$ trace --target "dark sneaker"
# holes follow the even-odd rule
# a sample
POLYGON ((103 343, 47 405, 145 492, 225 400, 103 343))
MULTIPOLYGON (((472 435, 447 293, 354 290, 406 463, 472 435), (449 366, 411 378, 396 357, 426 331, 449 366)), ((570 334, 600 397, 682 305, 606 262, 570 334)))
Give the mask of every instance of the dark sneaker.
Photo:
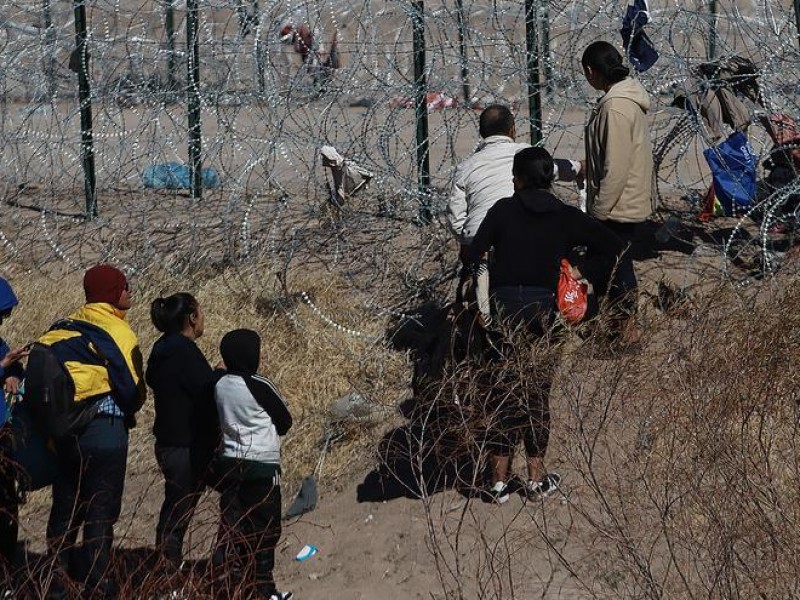
POLYGON ((509 500, 509 492, 508 487, 505 482, 498 481, 489 489, 487 493, 489 501, 498 504, 503 504, 509 500))
POLYGON ((525 485, 525 490, 526 494, 529 499, 540 498, 545 498, 558 489, 561 481, 561 476, 556 473, 547 473, 541 480, 537 481, 528 480, 525 485))
POLYGON ((293 598, 293 592, 287 592, 273 591, 268 597, 267 595, 267 600, 289 600, 293 598))

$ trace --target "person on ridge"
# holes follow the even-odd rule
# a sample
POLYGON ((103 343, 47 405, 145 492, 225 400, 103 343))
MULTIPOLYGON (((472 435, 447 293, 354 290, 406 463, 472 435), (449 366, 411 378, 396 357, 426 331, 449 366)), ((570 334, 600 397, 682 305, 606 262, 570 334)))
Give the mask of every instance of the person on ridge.
MULTIPOLYGON (((488 211, 469 249, 468 260, 477 263, 490 249, 494 249, 494 263, 490 275, 490 288, 494 314, 514 326, 524 326, 533 336, 542 337, 548 332, 555 316, 555 297, 562 259, 567 258, 576 247, 584 247, 587 251, 585 259, 573 268, 573 276, 578 279, 586 276, 600 294, 606 292, 611 274, 623 252, 623 243, 613 232, 577 208, 564 204, 549 191, 555 178, 552 156, 543 148, 526 148, 517 153, 513 160, 514 196, 499 200, 488 211)), ((561 481, 558 473, 545 473, 544 458, 548 445, 550 426, 549 397, 555 365, 547 365, 536 370, 539 380, 531 397, 519 398, 515 392, 489 402, 496 403, 497 424, 492 446, 493 483, 489 493, 493 501, 503 503, 509 499, 508 480, 510 459, 519 437, 523 437, 527 458, 527 481, 524 487, 528 497, 540 497, 553 491, 561 481)))
MULTIPOLYGON (((581 61, 585 77, 592 87, 603 93, 592 111, 585 131, 587 207, 588 213, 617 234, 629 247, 627 252, 634 261, 652 250, 644 240, 643 225, 653 212, 652 198, 653 154, 647 118, 651 102, 648 93, 638 81, 630 77, 630 69, 624 65, 622 56, 609 42, 599 41, 589 45, 584 52, 581 61)), ((624 344, 638 342, 639 330, 636 324, 637 282, 632 262, 621 263, 615 276, 614 333, 624 344)))
POLYGON ((148 360, 145 379, 153 391, 155 416, 153 429, 157 462, 164 476, 165 493, 156 530, 156 546, 172 570, 179 569, 183 560, 183 543, 189 523, 202 491, 208 467, 218 443, 218 425, 212 387, 212 369, 196 342, 204 333, 204 314, 197 300, 189 293, 177 293, 167 297, 154 299, 151 306, 151 319, 155 327, 164 334, 155 342, 148 360))

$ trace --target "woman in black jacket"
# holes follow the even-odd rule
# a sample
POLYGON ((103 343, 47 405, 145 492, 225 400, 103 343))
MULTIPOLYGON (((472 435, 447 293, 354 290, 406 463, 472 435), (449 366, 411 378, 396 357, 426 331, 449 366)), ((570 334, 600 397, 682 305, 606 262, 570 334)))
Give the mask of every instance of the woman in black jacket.
POLYGON ((165 559, 174 567, 179 567, 182 561, 182 547, 188 524, 202 490, 204 477, 218 441, 218 423, 213 396, 212 368, 195 342, 204 332, 204 315, 196 299, 188 293, 178 293, 166 298, 158 298, 151 304, 151 318, 155 327, 164 334, 155 343, 147 363, 146 380, 154 393, 155 420, 153 430, 156 440, 155 449, 156 457, 165 479, 165 495, 157 525, 156 542, 165 559))
MULTIPOLYGON (((524 323, 535 335, 541 335, 548 329, 555 312, 555 297, 562 259, 570 256, 577 247, 585 247, 586 253, 579 267, 572 267, 575 278, 586 277, 601 294, 606 291, 611 274, 624 248, 622 241, 601 223, 576 208, 564 204, 549 191, 554 178, 552 156, 542 148, 526 148, 516 154, 513 163, 514 196, 500 200, 489 209, 470 247, 473 265, 492 248, 493 259, 490 271, 490 291, 495 312, 515 323, 524 323)), ((493 441, 493 457, 494 481, 490 493, 494 501, 502 503, 508 499, 507 479, 511 454, 519 436, 523 438, 528 459, 526 491, 530 498, 545 495, 559 485, 560 477, 555 473, 545 474, 543 465, 550 429, 549 396, 553 370, 543 369, 542 380, 537 382, 535 397, 517 399, 513 392, 501 397, 496 408, 498 425, 493 441)))

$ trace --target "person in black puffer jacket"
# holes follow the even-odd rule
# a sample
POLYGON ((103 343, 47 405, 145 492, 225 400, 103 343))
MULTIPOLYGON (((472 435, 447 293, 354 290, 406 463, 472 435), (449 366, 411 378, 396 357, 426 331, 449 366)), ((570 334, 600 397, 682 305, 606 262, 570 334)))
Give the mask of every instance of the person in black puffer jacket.
POLYGON ((188 293, 178 293, 166 298, 157 298, 151 305, 151 316, 154 326, 164 334, 156 341, 148 361, 145 378, 154 393, 155 420, 153 430, 156 439, 155 450, 157 460, 165 479, 165 494, 157 527, 156 542, 160 551, 171 567, 178 569, 182 561, 182 546, 189 522, 204 484, 204 479, 218 440, 218 425, 213 397, 212 368, 195 342, 204 332, 204 315, 196 299, 188 293))

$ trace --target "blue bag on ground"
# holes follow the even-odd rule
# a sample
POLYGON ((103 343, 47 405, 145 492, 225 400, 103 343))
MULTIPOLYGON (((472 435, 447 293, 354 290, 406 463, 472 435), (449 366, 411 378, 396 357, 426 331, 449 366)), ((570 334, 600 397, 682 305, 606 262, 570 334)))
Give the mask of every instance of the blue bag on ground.
MULTIPOLYGON (((189 166, 175 162, 169 162, 147 167, 142 174, 142 180, 145 188, 174 190, 191 188, 190 171, 189 166)), ((212 168, 204 168, 201 170, 202 176, 202 184, 205 189, 213 189, 219 187, 221 183, 217 171, 212 168)))
POLYGON ((735 132, 719 145, 705 150, 704 155, 712 172, 714 190, 717 198, 728 217, 744 209, 750 208, 753 204, 756 191, 756 170, 758 158, 744 134, 740 132, 735 132))

